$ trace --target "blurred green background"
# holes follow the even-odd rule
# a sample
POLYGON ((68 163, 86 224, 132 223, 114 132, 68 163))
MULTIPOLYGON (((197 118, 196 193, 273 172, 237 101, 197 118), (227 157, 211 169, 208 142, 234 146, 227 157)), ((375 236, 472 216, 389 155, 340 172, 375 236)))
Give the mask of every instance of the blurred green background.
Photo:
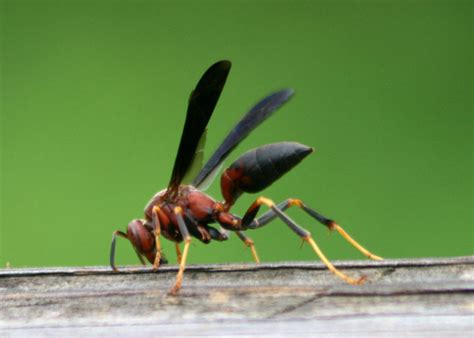
MULTIPOLYGON (((384 257, 456 256, 473 254, 473 86, 472 1, 235 1, 225 2, 97 1, 1 1, 1 221, 0 266, 103 265, 107 264, 112 230, 125 228, 130 219, 142 217, 144 207, 150 197, 168 183, 185 116, 188 95, 206 68, 219 59, 231 59, 233 68, 210 125, 206 150, 208 157, 237 120, 257 101, 274 90, 292 86, 297 92, 294 98, 240 145, 228 160, 227 165, 245 150, 267 143, 292 139, 316 148, 316 152, 264 193, 276 201, 297 196, 341 225, 367 248, 384 257)), ((279 221, 251 233, 263 261, 318 259, 310 250, 279 221)), ((251 261, 251 254, 234 235, 228 242, 205 245, 194 241, 188 261, 195 263, 251 261)), ((331 259, 358 259, 362 256, 335 233, 329 236, 326 229, 295 209, 288 213, 311 232, 331 259)), ((131 245, 119 239, 117 259, 119 264, 137 264, 131 245)), ((233 211, 241 215, 257 196, 248 195, 241 198, 233 211)), ((173 244, 165 241, 164 248, 171 262, 175 262, 173 244)), ((218 181, 208 191, 213 197, 221 198, 218 181)))

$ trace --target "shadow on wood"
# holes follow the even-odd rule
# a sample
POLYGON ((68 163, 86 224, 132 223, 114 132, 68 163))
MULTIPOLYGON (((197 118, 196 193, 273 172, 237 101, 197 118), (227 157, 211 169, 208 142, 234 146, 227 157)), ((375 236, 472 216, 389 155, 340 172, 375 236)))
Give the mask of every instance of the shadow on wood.
POLYGON ((167 295, 177 270, 176 266, 164 266, 156 274, 145 268, 126 267, 116 274, 105 267, 33 269, 0 269, 0 335, 58 335, 63 336, 102 335, 149 336, 222 335, 270 336, 281 335, 332 335, 389 336, 411 334, 415 336, 467 336, 473 333, 474 304, 472 293, 474 289, 474 256, 469 257, 402 260, 335 262, 336 266, 352 276, 362 274, 367 276, 369 282, 361 286, 347 285, 334 276, 320 263, 289 262, 272 264, 221 265, 189 266, 186 272, 183 289, 177 297, 167 295))

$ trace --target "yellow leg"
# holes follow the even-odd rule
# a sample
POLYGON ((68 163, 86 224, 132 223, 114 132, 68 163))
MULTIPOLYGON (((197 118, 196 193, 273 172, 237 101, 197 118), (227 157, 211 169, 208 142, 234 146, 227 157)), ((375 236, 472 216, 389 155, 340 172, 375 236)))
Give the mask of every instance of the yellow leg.
POLYGON ((153 270, 157 270, 159 268, 161 257, 161 246, 160 237, 160 233, 155 233, 156 252, 156 253, 153 265, 153 270))
POLYGON ((250 248, 255 263, 260 263, 260 260, 255 247, 254 242, 251 238, 247 237, 247 235, 242 231, 236 231, 236 234, 239 238, 245 245, 246 246, 250 248))
POLYGON ((245 243, 246 246, 249 247, 252 253, 253 258, 255 262, 256 263, 260 263, 260 260, 255 247, 253 240, 247 238, 244 243, 245 243))
POLYGON ((334 266, 325 256, 311 236, 309 236, 303 239, 303 240, 309 243, 312 248, 314 251, 328 268, 328 269, 340 278, 346 282, 353 285, 361 284, 365 282, 365 277, 362 277, 356 280, 346 275, 334 267, 334 266))
POLYGON ((181 264, 182 258, 182 254, 178 243, 175 243, 175 247, 176 251, 177 259, 178 264, 181 264))
POLYGON ((161 228, 159 222, 158 213, 161 209, 157 206, 155 206, 152 211, 154 215, 155 223, 155 239, 156 253, 153 265, 153 270, 157 270, 159 268, 161 257, 161 242, 160 238, 161 232, 161 228))
MULTIPOLYGON (((382 260, 384 259, 370 252, 361 245, 351 237, 348 233, 343 230, 341 226, 332 221, 331 220, 329 224, 321 220, 322 215, 319 215, 318 213, 307 206, 299 199, 293 199, 291 198, 286 201, 287 202, 282 209, 283 211, 290 207, 294 206, 298 207, 314 218, 326 225, 331 230, 335 230, 354 247, 367 257, 374 260, 382 260)), ((264 204, 270 207, 270 203, 274 203, 272 201, 264 197, 259 198, 255 204, 264 204)))
POLYGON ((330 228, 335 230, 352 245, 367 257, 374 260, 383 260, 383 258, 373 254, 367 250, 363 247, 341 228, 338 224, 334 223, 330 226, 332 227, 330 228))
POLYGON ((177 275, 175 284, 170 291, 171 295, 176 295, 179 290, 181 289, 186 260, 188 253, 189 248, 191 241, 192 240, 189 238, 185 240, 185 241, 183 253, 180 264, 180 267, 177 275))
MULTIPOLYGON (((308 242, 314 251, 328 268, 332 272, 340 278, 346 282, 353 285, 362 284, 365 280, 365 276, 358 279, 354 279, 346 275, 340 271, 328 260, 314 240, 311 236, 309 232, 302 228, 298 225, 279 209, 277 207, 273 201, 265 197, 259 197, 254 204, 261 205, 265 205, 272 209, 282 221, 286 224, 299 236, 305 241, 308 242)), ((291 200, 289 205, 296 205, 300 206, 301 203, 295 201, 298 200, 291 200)))
POLYGON ((191 237, 190 236, 183 218, 183 209, 177 205, 174 210, 180 231, 184 239, 184 247, 182 256, 180 261, 180 265, 175 284, 170 291, 171 295, 176 295, 179 290, 181 289, 184 271, 185 269, 186 261, 191 241, 191 237))

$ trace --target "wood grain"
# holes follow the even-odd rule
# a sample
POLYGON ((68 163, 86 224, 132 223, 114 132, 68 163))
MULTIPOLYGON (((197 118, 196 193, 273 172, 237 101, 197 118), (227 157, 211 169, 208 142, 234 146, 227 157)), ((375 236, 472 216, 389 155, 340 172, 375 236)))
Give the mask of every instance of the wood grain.
POLYGON ((336 266, 352 276, 366 275, 369 281, 363 286, 350 286, 335 278, 321 263, 295 262, 260 264, 194 265, 187 268, 182 292, 176 297, 167 294, 177 271, 177 266, 164 266, 155 274, 148 268, 125 267, 118 273, 114 273, 107 267, 19 269, 0 269, 0 336, 52 336, 116 335, 123 336, 273 336, 437 336, 474 336, 474 255, 469 257, 412 259, 375 261, 353 261, 335 262, 336 266))

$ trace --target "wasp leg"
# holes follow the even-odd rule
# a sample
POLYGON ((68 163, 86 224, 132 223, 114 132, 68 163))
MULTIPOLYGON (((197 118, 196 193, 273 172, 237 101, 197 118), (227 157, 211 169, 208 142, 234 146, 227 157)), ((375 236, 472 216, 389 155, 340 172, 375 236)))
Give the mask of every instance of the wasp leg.
POLYGON ((183 217, 183 211, 181 207, 175 207, 174 212, 176 216, 178 223, 179 229, 185 242, 182 256, 178 273, 177 275, 175 284, 170 291, 171 295, 176 295, 179 290, 181 289, 184 271, 189 248, 191 241, 191 236, 190 236, 183 217))
POLYGON ((196 238, 205 244, 211 243, 211 240, 223 241, 228 240, 228 235, 225 233, 223 233, 207 224, 203 223, 198 223, 194 218, 187 214, 184 220, 190 235, 196 238))
POLYGON ((111 247, 110 254, 110 265, 113 270, 114 271, 118 271, 118 270, 115 265, 115 257, 116 237, 118 236, 128 239, 128 236, 124 233, 121 231, 117 230, 113 232, 111 247))
POLYGON ((178 243, 175 243, 175 247, 176 251, 177 259, 178 264, 181 264, 182 257, 182 253, 181 251, 178 243))
MULTIPOLYGON (((290 207, 295 206, 300 208, 313 218, 322 224, 326 226, 331 230, 335 230, 352 245, 363 254, 370 259, 377 260, 382 260, 382 258, 370 252, 361 245, 356 241, 340 226, 334 221, 327 218, 305 204, 301 200, 297 199, 292 199, 290 198, 277 205, 277 208, 282 211, 284 211, 290 207)), ((254 229, 259 228, 267 224, 278 216, 273 210, 269 210, 259 218, 252 221, 247 225, 249 229, 254 229)))
MULTIPOLYGON (((110 255, 110 265, 113 270, 114 271, 118 271, 115 264, 115 258, 116 238, 118 236, 127 239, 129 239, 128 235, 121 231, 117 230, 113 232, 110 255)), ((142 265, 146 265, 146 264, 142 256, 135 247, 133 247, 136 254, 142 265)))
POLYGON ((300 200, 296 199, 297 200, 292 200, 292 203, 303 209, 306 213, 325 225, 331 230, 335 230, 354 247, 367 257, 374 260, 382 260, 383 258, 371 253, 362 246, 356 241, 340 226, 335 222, 328 219, 306 205, 300 200))
POLYGON ((246 246, 250 248, 253 258, 256 263, 260 263, 260 260, 255 247, 254 242, 251 238, 250 238, 242 231, 236 231, 237 236, 243 241, 246 246))
POLYGON ((333 266, 333 265, 326 257, 314 240, 309 232, 301 227, 276 206, 274 202, 269 199, 264 197, 260 197, 251 205, 242 220, 242 227, 244 228, 250 224, 251 224, 261 205, 265 205, 271 209, 286 225, 305 241, 308 242, 313 250, 328 268, 333 273, 346 282, 354 285, 363 283, 365 280, 365 276, 358 279, 354 279, 346 275, 333 266), (249 222, 245 225, 244 221, 249 222))
POLYGON ((160 235, 161 237, 161 227, 158 214, 162 211, 161 210, 158 206, 155 206, 152 210, 152 224, 155 237, 156 254, 155 257, 153 264, 153 270, 157 270, 159 267, 162 253, 160 235))
POLYGON ((245 227, 241 227, 242 220, 240 217, 231 214, 227 212, 219 212, 216 219, 220 223, 221 227, 225 229, 224 231, 230 230, 236 233, 239 238, 243 241, 246 246, 250 248, 254 259, 257 264, 260 260, 256 251, 254 243, 242 230, 245 230, 245 227))
POLYGON ((206 228, 210 235, 213 240, 220 241, 226 241, 229 239, 229 235, 227 231, 223 230, 222 228, 218 229, 215 228, 208 225, 206 225, 206 228))

